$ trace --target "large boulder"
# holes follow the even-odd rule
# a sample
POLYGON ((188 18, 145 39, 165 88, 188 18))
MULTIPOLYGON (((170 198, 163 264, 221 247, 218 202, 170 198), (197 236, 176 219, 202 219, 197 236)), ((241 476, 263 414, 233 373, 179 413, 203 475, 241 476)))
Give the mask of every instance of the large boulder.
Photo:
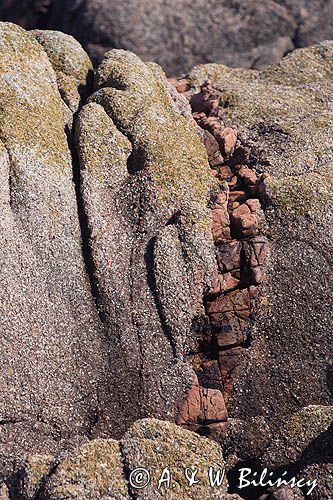
POLYGON ((163 66, 167 72, 175 75, 187 70, 195 64, 213 62, 223 63, 231 66, 260 67, 279 60, 284 54, 293 49, 331 38, 333 34, 332 27, 333 5, 331 0, 324 2, 320 0, 280 0, 235 2, 230 0, 186 1, 181 4, 176 0, 132 0, 125 2, 118 0, 52 0, 34 0, 29 2, 18 0, 4 0, 0 15, 2 19, 17 22, 28 28, 44 28, 59 29, 76 37, 84 46, 96 62, 101 60, 105 52, 111 48, 122 48, 134 51, 145 60, 154 60, 163 66))

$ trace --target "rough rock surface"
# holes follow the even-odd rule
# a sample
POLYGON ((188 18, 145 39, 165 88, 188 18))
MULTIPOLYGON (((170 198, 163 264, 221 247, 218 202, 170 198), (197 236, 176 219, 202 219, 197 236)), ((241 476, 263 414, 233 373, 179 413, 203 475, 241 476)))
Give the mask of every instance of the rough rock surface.
POLYGON ((326 327, 330 322, 331 299, 332 213, 332 137, 333 119, 331 108, 333 42, 324 42, 313 47, 296 51, 265 71, 235 70, 214 64, 196 67, 191 71, 188 83, 198 89, 208 80, 219 97, 225 125, 238 129, 239 147, 233 163, 251 167, 264 180, 259 196, 266 207, 265 213, 271 250, 270 264, 257 307, 258 312, 244 362, 228 403, 231 417, 247 419, 251 416, 264 415, 272 425, 279 427, 284 419, 309 404, 328 404, 330 400, 327 383, 327 367, 332 354, 332 332, 326 327))
POLYGON ((0 372, 1 386, 0 412, 1 416, 1 459, 6 463, 10 457, 23 458, 25 450, 45 451, 57 447, 62 440, 68 441, 77 434, 83 435, 89 434, 92 421, 105 391, 104 384, 108 370, 105 355, 107 349, 92 298, 84 264, 72 168, 72 161, 66 138, 63 103, 58 92, 55 74, 45 52, 33 37, 17 26, 1 23, 0 52, 0 163, 1 174, 0 253, 1 351, 2 367, 0 372))
MULTIPOLYGON (((1 376, 1 496, 20 499, 111 498, 155 498, 162 495, 153 483, 138 492, 127 484, 131 471, 146 464, 155 470, 167 466, 176 469, 175 491, 166 493, 172 498, 228 498, 226 481, 218 492, 202 481, 193 489, 184 484, 180 465, 198 463, 207 480, 207 467, 230 468, 230 491, 237 491, 233 482, 236 468, 243 461, 259 466, 285 467, 290 474, 314 476, 320 483, 312 498, 330 498, 332 475, 332 336, 330 329, 332 215, 332 42, 299 51, 264 71, 232 70, 219 65, 198 66, 174 88, 156 64, 144 64, 135 54, 116 49, 108 53, 95 73, 94 91, 90 90, 91 63, 80 46, 70 36, 52 32, 26 32, 11 24, 1 24, 0 83, 1 219, 0 285, 2 362, 1 376), (182 426, 221 442, 223 446, 187 431, 182 426), (166 422, 150 419, 133 422, 145 416, 164 418, 166 422)), ((257 498, 302 498, 300 491, 253 489, 257 498)))
POLYGON ((168 73, 177 75, 198 63, 216 62, 230 65, 260 68, 272 62, 278 61, 285 53, 296 47, 302 47, 313 43, 332 38, 333 0, 273 0, 265 1, 197 0, 186 1, 181 4, 176 0, 132 0, 125 2, 118 0, 33 0, 29 2, 18 0, 4 0, 0 15, 1 19, 17 22, 27 28, 44 28, 59 29, 76 37, 84 46, 95 61, 100 61, 106 51, 112 48, 122 48, 134 51, 145 60, 153 60, 161 64, 168 73))
POLYGON ((281 467, 298 461, 308 446, 317 438, 326 432, 333 422, 333 406, 309 406, 296 413, 282 425, 277 436, 273 438, 264 455, 262 461, 269 467, 281 467))
MULTIPOLYGON (((164 86, 161 70, 143 63, 134 54, 117 51, 110 53, 96 74, 96 91, 82 110, 75 125, 77 150, 81 166, 81 195, 78 191, 78 169, 67 117, 80 106, 81 91, 89 77, 90 64, 82 49, 70 36, 50 32, 29 34, 17 26, 2 23, 1 28, 1 163, 2 167, 1 256, 1 338, 3 358, 1 412, 2 435, 1 452, 3 470, 10 470, 13 461, 24 460, 27 451, 48 454, 95 436, 118 436, 139 417, 152 416, 176 420, 195 379, 195 374, 187 360, 197 346, 198 324, 205 311, 202 296, 216 270, 210 226, 210 212, 207 206, 213 186, 206 153, 191 122, 183 117, 164 86)), ((221 391, 202 391, 207 397, 198 418, 201 422, 226 420, 226 412, 221 391)))
POLYGON ((91 88, 93 74, 91 62, 87 54, 82 48, 80 44, 72 37, 61 32, 46 30, 35 30, 31 33, 44 48, 56 74, 58 87, 61 97, 73 113, 77 112, 81 103, 86 99, 91 88))
POLYGON ((30 456, 19 472, 11 492, 16 498, 48 500, 113 500, 169 498, 175 500, 200 500, 204 498, 234 500, 240 497, 227 494, 227 481, 225 477, 219 486, 211 487, 208 472, 212 468, 212 477, 223 470, 224 464, 220 446, 212 441, 197 435, 174 424, 153 419, 144 419, 135 423, 125 434, 121 441, 109 439, 96 439, 66 454, 55 457, 30 456), (161 483, 162 488, 158 488, 165 467, 170 471, 170 485, 165 481, 161 483), (196 468, 195 478, 197 482, 189 487, 189 479, 196 468), (150 481, 145 488, 140 488, 147 480, 149 473, 150 481), (140 477, 138 469, 145 470, 140 477))
POLYGON ((166 467, 173 471, 172 484, 172 491, 166 493, 171 498, 189 500, 200 500, 204 498, 219 499, 225 495, 227 490, 227 482, 226 478, 220 487, 210 488, 208 472, 210 467, 216 472, 223 469, 224 462, 219 445, 205 438, 200 437, 189 431, 183 430, 175 425, 167 422, 160 422, 156 420, 143 420, 136 422, 133 426, 125 435, 122 442, 122 451, 125 465, 130 471, 140 467, 153 471, 151 484, 141 491, 131 490, 137 499, 164 498, 165 492, 163 489, 159 492, 156 487, 160 478, 160 473, 166 467), (186 468, 198 470, 196 477, 199 483, 189 486, 183 472, 186 468))
POLYGON ((210 175, 206 153, 192 125, 177 111, 154 66, 146 66, 134 54, 115 50, 107 54, 96 73, 95 84, 97 89, 79 115, 76 130, 76 144, 80 162, 82 179, 82 194, 90 238, 89 242, 100 315, 114 350, 112 361, 120 410, 113 410, 115 418, 119 411, 132 420, 151 414, 163 418, 176 418, 186 394, 192 385, 194 373, 184 361, 197 345, 196 322, 204 312, 202 295, 209 286, 216 267, 210 230, 210 216, 208 208, 210 175))

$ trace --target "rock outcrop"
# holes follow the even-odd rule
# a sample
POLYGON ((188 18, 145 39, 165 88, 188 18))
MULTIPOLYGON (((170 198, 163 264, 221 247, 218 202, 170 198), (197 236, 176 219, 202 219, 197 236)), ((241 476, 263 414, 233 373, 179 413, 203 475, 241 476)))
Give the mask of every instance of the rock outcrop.
POLYGON ((18 0, 4 0, 0 13, 0 19, 8 21, 14 21, 29 29, 38 28, 59 29, 76 37, 84 46, 95 62, 100 62, 106 52, 112 48, 121 48, 134 51, 145 60, 152 60, 162 65, 169 74, 177 75, 199 63, 217 62, 235 67, 239 66, 261 68, 279 60, 289 51, 299 47, 303 47, 332 37, 333 1, 309 0, 268 0, 235 2, 230 0, 186 1, 181 4, 176 0, 132 0, 125 2, 118 0, 33 0, 29 2, 18 0))
POLYGON ((194 68, 186 79, 168 82, 161 68, 121 49, 108 52, 92 77, 92 66, 83 49, 71 36, 57 32, 25 31, 13 24, 0 23, 0 206, 1 400, 0 489, 2 497, 23 500, 166 498, 186 499, 219 498, 301 498, 306 491, 260 487, 242 493, 234 483, 238 466, 245 463, 256 468, 270 466, 276 475, 283 470, 297 478, 310 477, 319 481, 310 498, 329 499, 332 489, 332 333, 330 329, 332 266, 332 90, 333 42, 327 42, 295 52, 264 71, 236 70, 214 64, 194 68), (229 477, 216 490, 207 480, 209 468, 227 471, 229 477), (142 489, 133 486, 133 475, 141 467, 152 471, 151 481, 142 489), (171 491, 156 488, 164 468, 171 468, 171 491), (199 468, 196 485, 189 487, 185 468, 199 468))
POLYGON ((227 494, 228 480, 222 474, 224 463, 220 446, 216 443, 179 427, 174 424, 153 419, 138 420, 127 432, 120 442, 110 439, 96 439, 73 450, 65 456, 49 457, 37 455, 29 457, 16 476, 16 480, 12 486, 12 492, 16 498, 29 499, 35 498, 53 500, 114 500, 171 498, 175 500, 201 500, 205 498, 216 499, 237 500, 237 496, 227 494), (210 469, 212 479, 220 477, 220 483, 212 486, 208 473, 210 469), (193 474, 194 484, 189 484, 193 474))
MULTIPOLYGON (((222 107, 224 125, 238 129, 238 146, 229 162, 245 173, 249 167, 262 179, 258 195, 264 207, 270 247, 270 260, 266 262, 266 281, 257 300, 257 317, 251 332, 250 348, 245 350, 243 369, 238 366, 238 381, 231 394, 228 404, 231 416, 245 419, 262 414, 278 427, 285 418, 309 404, 324 405, 330 401, 327 383, 328 364, 332 354, 332 335, 328 328, 331 307, 332 203, 331 189, 332 181, 331 167, 333 158, 331 139, 333 122, 329 102, 332 89, 332 68, 333 46, 332 42, 325 42, 311 48, 295 51, 280 62, 264 71, 236 70, 217 65, 198 66, 191 71, 188 83, 198 89, 208 80, 222 107)), ((233 253, 237 243, 229 251, 229 261, 238 263, 233 253)), ((239 199, 234 211, 239 211, 243 201, 239 199)), ((252 242, 243 255, 251 255, 252 242)), ((230 215, 238 225, 238 218, 230 215)), ((230 192, 236 189, 229 185, 230 192)))
POLYGON ((0 154, 1 158, 0 287, 1 314, 0 318, 2 365, 0 372, 1 386, 0 412, 1 416, 1 460, 6 464, 10 457, 21 458, 26 451, 53 451, 62 440, 69 441, 77 434, 83 436, 88 434, 99 405, 107 391, 106 384, 108 369, 106 356, 107 348, 92 297, 82 254, 82 244, 73 176, 72 161, 65 132, 65 106, 58 91, 55 74, 47 56, 40 44, 29 34, 17 26, 1 23, 0 82, 0 154))
POLYGON ((191 122, 184 118, 165 87, 163 72, 154 65, 145 65, 134 54, 114 50, 104 60, 96 74, 94 94, 90 90, 91 65, 80 45, 68 35, 54 32, 26 32, 17 26, 2 23, 1 30, 1 181, 3 194, 1 216, 1 299, 2 387, 1 410, 3 471, 12 469, 30 452, 48 455, 96 436, 118 437, 138 418, 150 416, 174 420, 184 415, 183 408, 195 385, 206 400, 199 403, 199 413, 189 415, 196 425, 227 420, 221 390, 207 391, 199 385, 189 359, 198 348, 201 318, 205 313, 203 295, 216 273, 208 203, 214 186, 205 150, 191 122), (90 91, 89 101, 81 110, 82 100, 90 91))

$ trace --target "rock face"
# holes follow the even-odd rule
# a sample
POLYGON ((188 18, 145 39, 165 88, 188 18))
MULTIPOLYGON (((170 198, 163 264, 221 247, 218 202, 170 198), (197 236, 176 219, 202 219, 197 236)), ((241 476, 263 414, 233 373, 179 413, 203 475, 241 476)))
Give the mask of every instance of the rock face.
POLYGON ((158 62, 170 74, 177 75, 198 63, 218 62, 230 65, 260 68, 278 60, 287 52, 297 47, 301 47, 323 40, 332 38, 333 4, 331 0, 324 2, 320 0, 281 0, 236 2, 229 0, 199 0, 182 2, 181 7, 177 0, 132 0, 125 2, 118 0, 34 0, 30 2, 24 2, 17 0, 5 0, 0 11, 0 19, 17 22, 27 28, 44 28, 59 29, 76 37, 84 46, 95 61, 100 61, 106 51, 112 48, 122 48, 134 51, 143 59, 158 62))
MULTIPOLYGON (((270 263, 266 271, 267 279, 257 304, 258 313, 242 368, 229 400, 230 416, 244 419, 262 415, 271 421, 270 425, 278 427, 287 416, 310 404, 328 404, 330 400, 327 383, 327 370, 332 351, 332 335, 327 328, 331 310, 332 200, 331 192, 332 180, 331 168, 333 159, 331 139, 333 122, 329 101, 332 90, 332 69, 333 43, 326 42, 310 48, 295 51, 276 65, 264 71, 234 70, 218 65, 198 66, 191 71, 188 84, 195 85, 197 89, 208 80, 219 97, 223 112, 224 125, 238 128, 239 148, 231 163, 238 164, 241 172, 249 166, 264 180, 259 195, 264 205, 270 245, 270 263)), ((244 253, 252 262, 254 240, 244 253)), ((238 263, 233 256, 228 262, 238 263)))
MULTIPOLYGON (((320 483, 311 498, 330 498, 332 487, 332 336, 330 326, 332 269, 332 88, 333 42, 327 42, 294 53, 265 71, 233 70, 216 64, 194 67, 188 78, 168 83, 162 69, 120 49, 108 52, 96 71, 93 83, 90 59, 72 37, 58 32, 26 31, 12 24, 0 23, 0 41, 0 204, 1 401, 0 492, 4 498, 51 500, 80 499, 229 498, 227 480, 216 489, 207 480, 207 471, 228 468, 231 492, 238 492, 234 482, 236 468, 243 461, 302 477, 310 476, 320 483), (138 467, 151 468, 152 481, 140 490, 131 481, 138 467), (165 467, 171 468, 173 490, 164 492, 156 486, 165 467), (198 483, 190 488, 184 467, 198 467, 198 483), (194 434, 189 428, 224 445, 194 434)), ((302 498, 305 490, 254 488, 244 498, 302 498)))
POLYGON ((2 425, 1 456, 5 462, 11 457, 22 457, 25 450, 52 450, 63 439, 68 440, 76 434, 87 434, 106 389, 104 384, 108 368, 105 357, 107 351, 85 271, 72 168, 72 161, 66 137, 64 104, 59 95, 54 71, 44 51, 34 38, 17 26, 1 23, 0 88, 0 136, 1 194, 0 253, 1 351, 2 355, 0 412, 2 425))
POLYGON ((89 241, 100 315, 114 350, 111 360, 116 375, 114 392, 120 393, 119 404, 124 414, 133 419, 150 414, 163 418, 175 418, 193 381, 193 371, 184 361, 197 345, 196 321, 204 314, 203 293, 209 287, 216 266, 210 230, 210 214, 208 208, 210 174, 206 153, 191 123, 181 116, 167 92, 155 67, 145 65, 134 54, 114 50, 107 54, 96 73, 95 85, 97 89, 79 115, 76 130, 76 142, 81 168, 83 201, 90 237, 89 241))
MULTIPOLYGON (((45 455, 93 437, 120 436, 137 418, 149 416, 177 420, 195 383, 195 374, 188 360, 198 347, 199 325, 205 312, 203 294, 210 287, 216 270, 208 204, 214 186, 205 150, 191 121, 184 118, 165 87, 163 72, 154 65, 147 66, 133 54, 118 50, 109 53, 96 73, 95 91, 73 121, 89 89, 91 65, 80 45, 70 36, 55 32, 27 32, 14 25, 2 23, 1 27, 1 188, 3 193, 1 216, 1 298, 2 388, 1 409, 3 469, 11 469, 12 463, 23 460, 28 451, 45 455)), ((208 395, 194 422, 203 426, 206 420, 217 422, 227 419, 221 390, 207 391, 197 385, 200 394, 208 395)))

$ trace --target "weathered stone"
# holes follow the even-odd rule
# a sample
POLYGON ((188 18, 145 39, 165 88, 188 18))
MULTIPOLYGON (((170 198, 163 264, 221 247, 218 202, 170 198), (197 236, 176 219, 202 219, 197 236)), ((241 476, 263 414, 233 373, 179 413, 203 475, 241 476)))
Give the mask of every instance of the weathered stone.
POLYGON ((151 474, 151 481, 144 489, 140 490, 131 487, 132 494, 138 499, 158 499, 165 498, 165 487, 158 491, 157 486, 164 468, 167 467, 172 475, 172 497, 176 500, 201 500, 206 497, 215 500, 226 497, 227 483, 226 478, 220 487, 210 488, 208 472, 210 467, 215 471, 223 469, 224 463, 220 446, 212 441, 170 423, 150 419, 146 419, 135 423, 125 435, 122 441, 122 452, 124 456, 124 462, 129 474, 138 467, 147 468, 151 474), (199 482, 190 487, 184 472, 185 468, 198 469, 196 478, 199 482))
POLYGON ((4 500, 10 500, 9 492, 8 488, 5 483, 0 483, 0 491, 1 499, 4 500))
POLYGON ((109 439, 97 439, 86 444, 77 450, 73 451, 70 455, 62 460, 50 477, 46 483, 45 490, 45 497, 52 500, 128 500, 129 498, 127 482, 125 476, 119 442, 109 439))
POLYGON ((329 104, 332 93, 333 42, 324 42, 313 47, 294 51, 278 63, 263 71, 235 70, 214 64, 198 66, 190 72, 189 81, 198 91, 205 81, 210 80, 215 91, 221 93, 220 101, 231 103, 223 108, 223 121, 226 126, 236 126, 239 132, 238 137, 243 153, 243 165, 250 163, 253 170, 261 176, 258 191, 266 206, 265 212, 270 243, 270 259, 263 291, 257 298, 257 315, 251 334, 251 347, 245 351, 241 372, 228 401, 230 415, 243 419, 262 414, 264 407, 267 422, 277 431, 285 420, 305 406, 330 404, 330 395, 327 389, 327 361, 332 355, 332 335, 327 326, 331 323, 332 243, 332 154, 333 118, 329 104))
MULTIPOLYGON (((316 486, 310 494, 304 497, 305 498, 311 500, 331 500, 332 496, 333 486, 333 472, 332 455, 330 461, 331 462, 318 463, 314 463, 307 466, 302 470, 298 477, 301 478, 308 478, 312 481, 316 480, 317 482, 316 486)), ((310 489, 306 486, 305 490, 306 492, 310 489)))
POLYGON ((296 487, 292 488, 289 486, 282 486, 278 488, 269 488, 267 493, 260 496, 259 500, 305 500, 301 490, 296 487))
POLYGON ((236 240, 232 240, 219 244, 217 248, 217 260, 219 268, 222 273, 235 270, 240 268, 240 255, 242 246, 240 242, 236 240))
POLYGON ((185 425, 195 430, 201 425, 205 424, 209 424, 217 422, 225 422, 227 419, 227 412, 221 390, 201 387, 196 376, 195 376, 192 386, 188 393, 185 401, 181 409, 177 422, 180 425, 185 425))
POLYGON ((52 470, 57 464, 57 462, 53 456, 49 455, 30 455, 26 460, 21 470, 19 485, 19 494, 26 498, 34 498, 40 490, 43 484, 52 470))
POLYGON ((246 167, 241 167, 238 173, 238 175, 245 186, 252 186, 256 184, 257 182, 257 176, 254 170, 251 169, 246 167))
POLYGON ((264 454, 263 461, 269 467, 280 467, 298 461, 305 450, 314 439, 317 438, 329 428, 333 421, 333 406, 316 406, 312 405, 305 408, 291 416, 281 427, 277 436, 272 442, 264 454))
POLYGON ((242 203, 230 213, 230 221, 232 225, 234 233, 239 237, 244 237, 255 236, 258 232, 259 221, 255 214, 251 213, 250 209, 246 203, 242 203))
POLYGON ((96 90, 80 113, 76 129, 76 142, 81 166, 83 203, 86 211, 99 305, 103 314, 103 323, 112 341, 112 356, 114 379, 112 393, 117 395, 121 410, 113 404, 110 417, 125 429, 131 421, 150 415, 162 418, 174 418, 192 383, 193 371, 183 358, 196 343, 195 319, 204 313, 203 290, 210 285, 216 270, 210 224, 210 213, 207 207, 212 181, 206 154, 193 125, 180 114, 163 83, 163 72, 155 65, 146 65, 134 54, 119 50, 108 52, 96 73, 95 84, 96 90))
MULTIPOLYGON (((272 433, 263 415, 245 420, 241 420, 229 418, 226 432, 220 441, 226 461, 233 463, 256 459, 261 456, 271 441, 273 437, 272 433)), ((263 463, 263 469, 267 465, 263 463)))
POLYGON ((91 89, 92 81, 92 65, 88 56, 79 43, 71 36, 65 34, 58 31, 34 30, 31 33, 44 48, 55 72, 57 77, 57 82, 60 94, 63 100, 73 113, 78 111, 80 104, 88 95, 91 89))
POLYGON ((2 421, 1 454, 8 463, 23 461, 27 453, 52 453, 60 447, 67 447, 76 435, 83 437, 91 425, 92 418, 104 403, 107 392, 106 381, 108 377, 107 350, 85 270, 73 177, 73 166, 65 132, 63 105, 56 83, 56 76, 45 51, 31 35, 17 26, 0 23, 0 50, 0 184, 1 196, 0 227, 0 291, 1 313, 0 322, 2 367, 0 373, 1 396, 0 411, 2 421))

